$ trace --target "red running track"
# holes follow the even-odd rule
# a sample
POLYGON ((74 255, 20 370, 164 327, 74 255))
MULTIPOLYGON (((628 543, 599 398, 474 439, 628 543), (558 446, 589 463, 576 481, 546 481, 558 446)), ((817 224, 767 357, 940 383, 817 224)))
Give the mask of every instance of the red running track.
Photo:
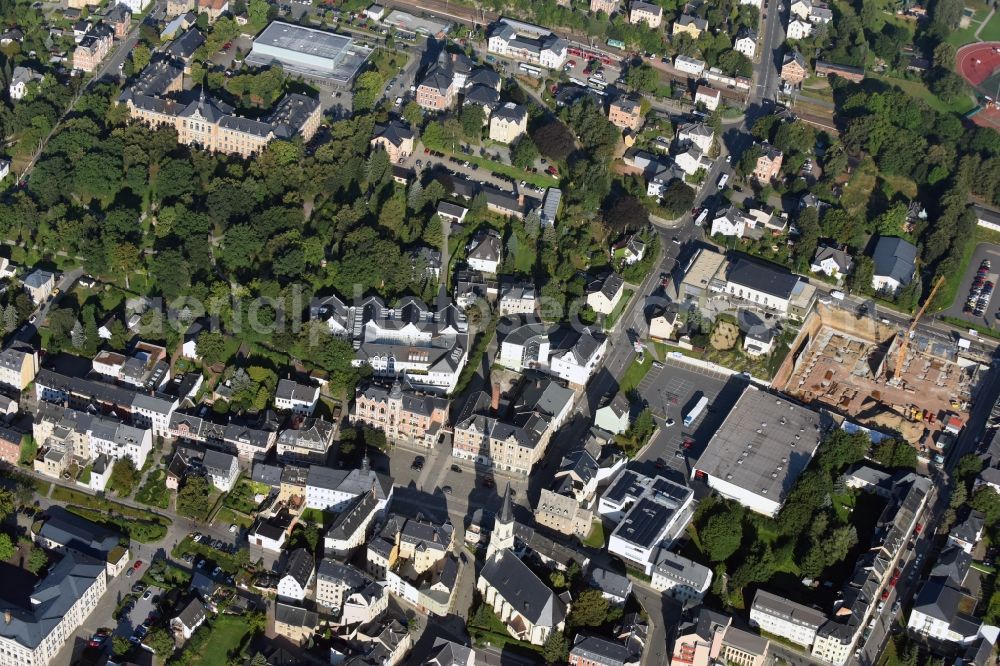
POLYGON ((958 50, 956 57, 956 65, 958 73, 974 86, 978 86, 1000 68, 1000 42, 984 42, 965 46, 958 50))

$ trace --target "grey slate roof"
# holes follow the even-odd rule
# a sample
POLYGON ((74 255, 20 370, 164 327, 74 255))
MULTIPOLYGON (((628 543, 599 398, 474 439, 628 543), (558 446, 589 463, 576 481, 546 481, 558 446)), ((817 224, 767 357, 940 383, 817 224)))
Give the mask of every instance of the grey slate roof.
POLYGON ((430 653, 422 664, 426 666, 472 666, 475 662, 476 653, 474 649, 443 638, 437 638, 430 653))
POLYGON ((480 575, 494 588, 503 599, 533 624, 553 627, 563 620, 566 614, 565 604, 510 550, 501 550, 485 564, 480 575))
POLYGON ((71 513, 59 507, 53 507, 49 512, 50 516, 39 529, 39 536, 96 559, 105 560, 109 552, 118 546, 121 538, 120 534, 101 525, 71 513))
POLYGON ((207 449, 203 459, 203 465, 207 471, 211 474, 219 476, 228 476, 237 462, 237 457, 231 454, 213 449, 207 449))
POLYGON ((915 272, 916 247, 904 239, 896 237, 880 237, 877 242, 872 255, 875 271, 875 276, 883 276, 893 278, 904 286, 910 282, 915 272))
POLYGON ((375 126, 374 138, 383 138, 389 141, 393 145, 397 147, 401 146, 405 140, 413 140, 414 134, 408 126, 396 120, 391 120, 387 123, 380 123, 375 126))
POLYGON ((727 280, 736 284, 780 298, 785 299, 790 298, 798 281, 797 276, 784 270, 740 257, 733 261, 730 265, 727 272, 727 280))
POLYGON ((72 607, 94 583, 95 579, 105 576, 105 563, 83 555, 68 552, 50 571, 48 575, 37 585, 30 595, 31 603, 27 605, 5 598, 0 599, 0 603, 10 612, 10 621, 0 621, 0 637, 10 639, 30 649, 36 648, 59 624, 72 607))
POLYGON ((195 28, 191 28, 182 35, 173 41, 165 51, 169 55, 186 61, 193 57, 195 52, 206 41, 201 32, 195 28))
POLYGON ((195 598, 190 601, 176 618, 188 629, 193 629, 197 624, 205 619, 206 613, 205 607, 199 599, 195 598))
POLYGON ((634 662, 636 656, 631 653, 625 645, 593 635, 586 635, 580 632, 575 639, 575 643, 570 651, 570 656, 585 660, 587 664, 606 666, 620 666, 624 664, 634 662))
POLYGON ((300 587, 305 588, 313 574, 315 561, 313 555, 308 552, 305 548, 298 548, 290 553, 285 569, 284 576, 290 576, 298 583, 300 587))
POLYGON ((318 616, 316 612, 297 606, 280 602, 276 602, 275 607, 275 621, 287 625, 298 627, 304 627, 312 629, 318 625, 318 616))

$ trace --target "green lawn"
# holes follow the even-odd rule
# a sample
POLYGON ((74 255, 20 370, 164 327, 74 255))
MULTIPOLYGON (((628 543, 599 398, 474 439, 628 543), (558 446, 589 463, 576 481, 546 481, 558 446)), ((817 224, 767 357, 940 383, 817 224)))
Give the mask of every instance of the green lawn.
POLYGON ((193 655, 190 663, 194 666, 200 664, 211 666, 228 663, 232 652, 238 648, 248 632, 248 628, 244 619, 239 617, 219 614, 213 621, 210 638, 199 652, 193 655))
POLYGON ((644 356, 644 362, 639 363, 638 359, 634 359, 632 363, 621 378, 619 382, 620 392, 627 393, 635 389, 647 373, 651 367, 652 359, 648 356, 644 356))
POLYGON ((975 103, 971 96, 965 97, 951 104, 945 102, 929 91, 923 82, 876 75, 872 76, 891 85, 897 86, 909 95, 925 101, 931 107, 941 112, 951 112, 963 115, 975 108, 975 103))
POLYGON ((592 526, 590 533, 582 542, 584 545, 595 548, 603 548, 605 544, 605 538, 602 520, 594 520, 592 526))
POLYGON ((625 289, 619 302, 613 310, 607 317, 605 321, 605 329, 608 330, 612 329, 634 294, 634 290, 630 289, 625 289))
POLYGON ((983 41, 1000 41, 1000 12, 994 12, 993 16, 980 33, 979 38, 983 41))

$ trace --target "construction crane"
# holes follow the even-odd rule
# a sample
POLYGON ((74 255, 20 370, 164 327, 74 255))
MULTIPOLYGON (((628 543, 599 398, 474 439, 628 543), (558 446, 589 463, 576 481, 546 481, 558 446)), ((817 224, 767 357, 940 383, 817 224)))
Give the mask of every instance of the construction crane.
POLYGON ((917 325, 932 301, 936 293, 945 280, 945 276, 940 276, 935 283, 928 296, 912 321, 898 348, 896 362, 891 382, 896 385, 901 384, 901 376, 908 346, 917 325))

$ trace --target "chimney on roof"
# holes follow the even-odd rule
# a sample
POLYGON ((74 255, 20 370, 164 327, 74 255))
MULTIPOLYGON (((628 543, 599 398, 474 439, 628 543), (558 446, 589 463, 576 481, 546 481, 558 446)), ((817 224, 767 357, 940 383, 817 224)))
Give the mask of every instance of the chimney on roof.
POLYGON ((492 385, 492 389, 491 410, 495 415, 498 411, 501 397, 500 386, 498 382, 494 382, 492 385))

